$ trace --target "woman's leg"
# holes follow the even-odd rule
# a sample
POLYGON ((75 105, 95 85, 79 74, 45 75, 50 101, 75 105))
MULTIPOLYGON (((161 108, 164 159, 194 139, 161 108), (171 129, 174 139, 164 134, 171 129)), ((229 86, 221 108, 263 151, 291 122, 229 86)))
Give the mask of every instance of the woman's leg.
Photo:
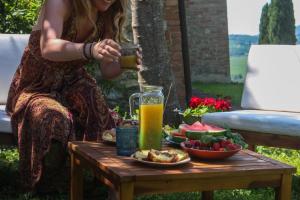
POLYGON ((83 127, 84 139, 87 140, 96 140, 101 135, 104 130, 110 129, 114 127, 114 122, 104 98, 100 89, 96 84, 96 82, 88 78, 83 78, 66 89, 64 93, 64 96, 68 104, 68 108, 72 111, 75 121, 83 127))
POLYGON ((63 161, 66 154, 67 141, 73 137, 73 125, 71 115, 67 109, 54 99, 44 96, 40 96, 31 100, 27 105, 25 111, 12 117, 12 124, 17 126, 20 157, 20 174, 25 188, 29 189, 33 189, 44 174, 44 169, 46 172, 48 168, 55 170, 59 168, 51 166, 61 165, 63 161), (59 141, 56 149, 55 150, 51 148, 52 141, 59 141), (48 165, 43 165, 44 161, 48 165), (46 156, 48 152, 50 157, 46 156), (51 160, 57 160, 55 161, 49 161, 51 160))

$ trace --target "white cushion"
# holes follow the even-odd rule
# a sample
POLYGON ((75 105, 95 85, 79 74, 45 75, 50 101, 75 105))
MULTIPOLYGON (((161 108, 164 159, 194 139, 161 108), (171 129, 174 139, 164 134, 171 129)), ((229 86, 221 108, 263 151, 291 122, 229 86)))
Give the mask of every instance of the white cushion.
POLYGON ((5 104, 7 99, 8 92, 11 81, 15 71, 19 64, 23 53, 24 49, 28 42, 29 35, 17 34, 0 34, 0 104, 5 104))
POLYGON ((283 135, 296 136, 300 136, 300 113, 286 112, 270 111, 248 110, 238 110, 239 111, 209 113, 205 114, 202 118, 202 122, 217 125, 223 127, 227 127, 233 129, 252 131, 257 132, 277 134, 283 135))
POLYGON ((300 45, 253 45, 249 51, 248 62, 248 69, 245 81, 241 105, 243 109, 271 110, 276 111, 300 112, 300 94, 299 90, 300 82, 300 45))
POLYGON ((5 105, 0 105, 0 133, 12 133, 10 118, 6 113, 5 110, 5 105))

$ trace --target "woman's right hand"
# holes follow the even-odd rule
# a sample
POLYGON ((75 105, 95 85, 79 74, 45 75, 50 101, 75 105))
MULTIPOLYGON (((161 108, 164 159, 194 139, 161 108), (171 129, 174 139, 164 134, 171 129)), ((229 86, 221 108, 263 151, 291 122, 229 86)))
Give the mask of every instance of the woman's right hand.
POLYGON ((97 43, 93 44, 92 49, 92 57, 97 60, 100 61, 111 62, 118 61, 121 55, 120 50, 121 49, 120 45, 113 40, 111 39, 105 39, 97 43))

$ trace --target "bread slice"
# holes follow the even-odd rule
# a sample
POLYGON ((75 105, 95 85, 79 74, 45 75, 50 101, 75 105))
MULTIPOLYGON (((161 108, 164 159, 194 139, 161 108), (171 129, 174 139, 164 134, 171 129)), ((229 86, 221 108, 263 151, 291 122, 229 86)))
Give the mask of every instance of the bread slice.
POLYGON ((181 150, 177 149, 172 149, 168 150, 169 153, 177 156, 175 156, 175 161, 173 162, 178 162, 183 160, 189 157, 188 155, 189 154, 181 150))
POLYGON ((167 163, 176 162, 176 155, 172 154, 171 154, 167 151, 159 151, 152 149, 151 149, 148 154, 148 160, 154 162, 167 163))
POLYGON ((135 158, 139 160, 148 160, 148 156, 149 150, 139 150, 141 151, 137 151, 134 155, 135 158))

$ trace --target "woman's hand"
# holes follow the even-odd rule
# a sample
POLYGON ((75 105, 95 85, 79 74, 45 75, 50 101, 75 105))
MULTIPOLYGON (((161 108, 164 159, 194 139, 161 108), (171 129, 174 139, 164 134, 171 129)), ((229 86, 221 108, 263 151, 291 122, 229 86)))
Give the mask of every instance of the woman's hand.
POLYGON ((97 43, 93 44, 92 49, 92 57, 97 60, 103 62, 101 61, 108 63, 116 61, 118 61, 121 55, 120 50, 121 48, 119 44, 114 41, 110 39, 105 39, 97 43))

